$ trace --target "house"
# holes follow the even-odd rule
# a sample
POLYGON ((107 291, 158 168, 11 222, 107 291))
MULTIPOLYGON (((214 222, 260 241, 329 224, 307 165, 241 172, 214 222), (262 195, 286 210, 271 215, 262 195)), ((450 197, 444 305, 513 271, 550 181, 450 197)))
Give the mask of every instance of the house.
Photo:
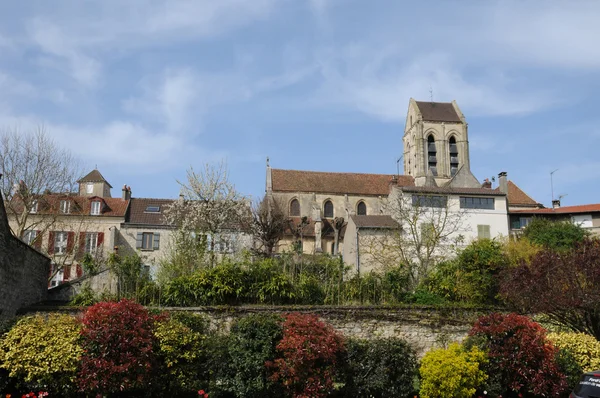
MULTIPOLYGON (((404 236, 412 230, 415 239, 422 239, 432 233, 437 237, 444 235, 445 242, 438 250, 447 244, 465 244, 474 238, 508 236, 508 190, 492 189, 490 182, 480 183, 470 170, 468 127, 464 116, 456 103, 421 102, 410 99, 403 139, 404 151, 404 175, 341 173, 273 169, 267 163, 266 194, 280 204, 291 220, 291 224, 280 244, 279 251, 301 248, 304 253, 341 253, 345 262, 359 272, 377 268, 376 258, 382 256, 382 242, 390 242, 394 235, 404 236), (450 232, 446 221, 451 218, 457 220, 450 232), (381 245, 377 250, 366 246, 381 245)), ((503 182, 507 178, 503 172, 503 182)))
POLYGON ((594 234, 600 234, 600 204, 593 204, 569 206, 560 207, 560 200, 553 200, 553 208, 537 208, 512 210, 510 213, 510 222, 511 234, 518 236, 526 225, 535 217, 545 218, 557 221, 569 221, 579 225, 584 229, 594 234))

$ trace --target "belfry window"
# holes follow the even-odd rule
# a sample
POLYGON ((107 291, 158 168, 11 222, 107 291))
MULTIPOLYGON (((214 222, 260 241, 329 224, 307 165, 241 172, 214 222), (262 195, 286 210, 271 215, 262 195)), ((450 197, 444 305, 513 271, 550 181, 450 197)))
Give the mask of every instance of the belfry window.
POLYGON ((432 171, 433 176, 437 176, 437 154, 435 141, 434 136, 430 134, 427 139, 428 161, 428 169, 432 171))
POLYGON ((329 200, 324 203, 324 217, 327 218, 333 218, 334 216, 334 210, 333 203, 329 200))
POLYGON ((450 172, 451 176, 453 176, 457 173, 459 165, 458 149, 455 137, 453 136, 452 136, 449 141, 449 148, 450 168, 450 172))

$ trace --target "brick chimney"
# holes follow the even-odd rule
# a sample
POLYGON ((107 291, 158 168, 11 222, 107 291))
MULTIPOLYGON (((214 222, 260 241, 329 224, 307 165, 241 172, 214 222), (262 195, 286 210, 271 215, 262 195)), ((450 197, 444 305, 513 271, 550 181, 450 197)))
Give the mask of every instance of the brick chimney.
POLYGON ((486 178, 482 184, 481 187, 483 188, 490 189, 492 188, 492 184, 490 180, 486 178))
POLYGON ((561 203, 560 199, 554 199, 556 200, 552 200, 552 208, 555 209, 560 208, 561 204, 561 203))
POLYGON ((505 172, 501 172, 498 174, 499 188, 500 192, 505 193, 503 194, 508 194, 508 186, 507 173, 505 172))
POLYGON ((126 200, 130 200, 131 198, 131 189, 129 186, 125 185, 124 185, 122 189, 122 199, 126 200))

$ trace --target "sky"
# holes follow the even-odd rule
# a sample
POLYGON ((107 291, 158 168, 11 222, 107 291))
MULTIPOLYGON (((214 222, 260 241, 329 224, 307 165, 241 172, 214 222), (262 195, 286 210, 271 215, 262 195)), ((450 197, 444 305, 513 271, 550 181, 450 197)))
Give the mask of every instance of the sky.
POLYGON ((274 168, 322 171, 394 174, 402 148, 402 137, 409 100, 457 101, 469 124, 471 170, 480 181, 503 172, 538 202, 551 206, 551 171, 555 197, 561 196, 563 206, 600 202, 600 30, 598 1, 522 1, 272 0, 167 1, 143 0, 0 1, 0 128, 27 130, 42 125, 58 145, 70 149, 83 163, 87 172, 96 167, 113 186, 113 196, 119 196, 122 184, 130 184, 134 197, 176 197, 189 169, 226 161, 230 179, 240 192, 257 198, 264 193, 266 157, 274 168))

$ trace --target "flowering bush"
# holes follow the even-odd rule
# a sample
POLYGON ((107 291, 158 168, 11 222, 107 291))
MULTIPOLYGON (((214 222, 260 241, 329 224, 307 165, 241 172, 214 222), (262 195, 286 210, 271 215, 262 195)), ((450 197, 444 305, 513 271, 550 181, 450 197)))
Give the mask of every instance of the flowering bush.
POLYGON ((423 398, 469 398, 473 396, 478 388, 485 382, 487 376, 483 368, 488 362, 486 354, 477 347, 468 350, 453 342, 447 349, 438 349, 427 352, 421 362, 420 372, 421 378, 421 388, 420 393, 423 398))
POLYGON ((119 302, 102 302, 88 308, 83 317, 82 344, 85 353, 82 357, 78 379, 79 387, 82 392, 110 393, 146 387, 152 377, 151 372, 154 361, 153 349, 154 339, 152 330, 153 326, 153 319, 145 308, 140 305, 128 300, 123 300, 119 302))
POLYGON ((79 334, 81 326, 78 320, 68 315, 50 314, 46 317, 38 315, 22 318, 0 340, 0 367, 8 370, 10 377, 21 379, 33 387, 43 385, 57 393, 65 393, 65 387, 73 384, 79 359, 83 352, 79 344, 79 334))
POLYGON ((308 397, 316 398, 325 396, 333 390, 333 379, 340 354, 344 351, 344 343, 341 335, 336 332, 331 326, 321 321, 314 315, 291 313, 286 316, 283 326, 283 337, 277 346, 278 357, 272 362, 267 362, 267 366, 272 369, 273 373, 271 377, 274 381, 281 383, 289 394, 295 398, 308 397))
POLYGON ((600 342, 596 340, 593 336, 583 333, 549 333, 547 337, 558 348, 567 350, 572 354, 582 370, 586 372, 600 369, 600 342))
POLYGON ((524 316, 513 314, 507 315, 496 313, 478 318, 469 335, 479 341, 488 354, 491 369, 490 376, 495 377, 504 393, 514 393, 526 395, 559 396, 566 390, 567 386, 566 376, 561 372, 555 360, 558 350, 546 338, 546 331, 537 323, 524 316))

